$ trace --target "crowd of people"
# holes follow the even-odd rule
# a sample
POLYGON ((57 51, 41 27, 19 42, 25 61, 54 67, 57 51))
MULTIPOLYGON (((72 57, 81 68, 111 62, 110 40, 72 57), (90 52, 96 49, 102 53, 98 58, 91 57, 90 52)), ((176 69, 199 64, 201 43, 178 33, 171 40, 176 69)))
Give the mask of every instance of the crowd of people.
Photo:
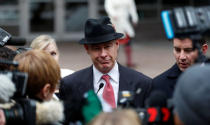
MULTIPOLYGON (((207 110, 210 105, 210 86, 208 78, 210 71, 207 58, 201 62, 197 62, 198 58, 207 52, 208 46, 206 40, 202 39, 195 41, 189 38, 173 38, 173 53, 176 60, 175 64, 168 70, 153 79, 129 67, 134 64, 128 61, 127 67, 120 64, 117 60, 120 43, 124 36, 129 37, 135 36, 126 32, 121 32, 112 20, 115 20, 115 17, 111 18, 107 17, 103 17, 98 19, 88 19, 85 24, 84 32, 85 36, 79 42, 90 57, 92 65, 78 71, 74 71, 67 69, 63 70, 59 65, 59 53, 55 39, 48 35, 40 35, 31 42, 30 49, 19 53, 6 47, 0 47, 0 60, 17 61, 19 64, 16 70, 27 74, 26 98, 32 99, 41 103, 53 100, 63 104, 64 109, 63 113, 65 118, 61 121, 57 121, 53 123, 45 123, 48 124, 63 124, 67 125, 72 124, 103 125, 144 125, 140 116, 137 111, 138 107, 144 109, 149 108, 148 99, 152 92, 159 91, 163 92, 173 108, 170 114, 174 116, 174 125, 208 125, 210 122, 210 114, 207 110), (200 48, 194 47, 194 42, 199 43, 200 48), (91 90, 93 91, 92 96, 86 94, 91 90), (84 123, 84 119, 90 119, 88 123, 84 123)), ((3 110, 0 110, 0 124, 3 125, 7 124, 7 118, 5 118, 3 110)), ((1 71, 12 71, 15 67, 8 66, 7 64, 0 64, 1 71)), ((168 124, 161 120, 157 124, 168 124)), ((138 23, 134 15, 134 23, 138 23)), ((150 105, 156 101, 149 101, 150 105)), ((143 112, 151 115, 150 112, 143 112)), ((107 7, 109 2, 112 2, 107 0, 107 7)), ((163 105, 155 105, 160 107, 163 105)))

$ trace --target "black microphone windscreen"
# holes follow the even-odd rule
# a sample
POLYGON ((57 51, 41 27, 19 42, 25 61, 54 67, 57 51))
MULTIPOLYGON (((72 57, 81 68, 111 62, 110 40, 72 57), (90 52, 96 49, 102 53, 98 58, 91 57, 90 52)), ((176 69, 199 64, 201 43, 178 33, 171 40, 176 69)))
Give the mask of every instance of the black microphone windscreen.
POLYGON ((161 91, 154 91, 154 93, 153 91, 145 102, 145 105, 148 107, 166 107, 167 105, 167 97, 165 93, 161 91))
POLYGON ((71 89, 67 92, 68 96, 65 97, 63 101, 64 101, 64 105, 65 111, 64 109, 65 119, 65 124, 68 124, 70 122, 82 121, 83 120, 82 109, 82 108, 86 102, 81 93, 80 92, 77 96, 75 95, 74 94, 76 90, 71 89))
POLYGON ((103 88, 104 84, 105 83, 100 83, 99 88, 96 93, 98 93, 101 88, 103 88))
POLYGON ((11 37, 6 43, 5 45, 11 45, 20 46, 24 46, 26 43, 26 39, 24 38, 15 37, 11 37))
POLYGON ((4 74, 0 74, 0 103, 5 103, 9 101, 10 97, 12 97, 16 90, 15 86, 11 79, 10 77, 9 79, 9 75, 4 74))
POLYGON ((42 125, 55 124, 64 120, 64 107, 62 102, 57 100, 51 100, 49 101, 43 102, 41 103, 37 102, 36 105, 36 121, 37 125, 42 125))
POLYGON ((103 88, 104 84, 102 83, 100 83, 99 88, 99 89, 103 88))
POLYGON ((0 64, 11 65, 16 67, 20 64, 16 61, 12 61, 4 59, 0 59, 0 64))

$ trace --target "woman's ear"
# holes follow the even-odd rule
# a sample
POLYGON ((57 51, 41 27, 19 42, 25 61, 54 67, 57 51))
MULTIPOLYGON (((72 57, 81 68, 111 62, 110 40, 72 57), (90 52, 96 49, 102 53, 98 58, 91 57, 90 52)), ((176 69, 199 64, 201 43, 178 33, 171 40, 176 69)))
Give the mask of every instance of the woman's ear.
POLYGON ((47 85, 46 83, 42 89, 42 94, 44 98, 44 100, 46 100, 51 92, 52 90, 52 88, 50 84, 48 82, 47 85))

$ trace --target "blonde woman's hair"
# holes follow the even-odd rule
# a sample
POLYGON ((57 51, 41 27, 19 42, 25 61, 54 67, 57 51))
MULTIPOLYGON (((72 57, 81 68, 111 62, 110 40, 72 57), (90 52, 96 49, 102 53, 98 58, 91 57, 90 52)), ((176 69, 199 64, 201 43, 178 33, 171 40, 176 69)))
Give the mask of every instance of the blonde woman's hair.
POLYGON ((32 41, 32 42, 30 46, 32 49, 38 49, 43 50, 51 43, 55 44, 57 47, 55 39, 48 35, 41 35, 37 37, 32 41))

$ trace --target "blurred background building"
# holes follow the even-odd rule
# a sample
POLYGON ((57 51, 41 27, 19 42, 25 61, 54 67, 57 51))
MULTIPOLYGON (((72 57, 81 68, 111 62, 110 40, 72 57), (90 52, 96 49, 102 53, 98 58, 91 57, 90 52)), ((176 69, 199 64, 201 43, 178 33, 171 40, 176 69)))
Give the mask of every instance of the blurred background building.
MULTIPOLYGON (((106 15, 104 8, 104 0, 0 0, 0 27, 4 29, 13 35, 27 38, 28 42, 29 42, 37 36, 41 34, 45 34, 52 35, 57 41, 61 56, 60 61, 61 67, 71 69, 76 71, 88 66, 92 63, 82 47, 76 42, 83 37, 84 24, 87 18, 94 17, 94 18, 106 15)), ((154 77, 167 69, 173 65, 175 61, 172 51, 173 50, 172 43, 167 41, 160 18, 160 14, 162 10, 169 9, 176 7, 193 5, 191 6, 197 6, 210 5, 210 0, 135 0, 140 20, 138 26, 135 28, 136 32, 136 36, 133 43, 133 60, 137 65, 135 69, 151 77, 154 77)), ((125 63, 125 57, 122 49, 120 49, 118 61, 124 65, 125 63)), ((209 49, 207 55, 210 55, 210 51, 209 49)))
MULTIPOLYGON (((104 0, 0 0, 0 26, 4 28, 6 27, 7 31, 8 31, 14 35, 24 37, 28 39, 32 39, 38 34, 43 33, 47 33, 53 35, 57 39, 63 41, 72 41, 77 40, 82 37, 82 31, 84 27, 84 23, 87 18, 92 17, 97 17, 101 16, 106 15, 103 4, 104 4, 104 0)), ((210 4, 208 0, 136 0, 138 12, 140 19, 140 23, 142 24, 161 23, 160 14, 161 10, 166 9, 170 9, 177 6, 194 5, 198 6, 210 4)))

